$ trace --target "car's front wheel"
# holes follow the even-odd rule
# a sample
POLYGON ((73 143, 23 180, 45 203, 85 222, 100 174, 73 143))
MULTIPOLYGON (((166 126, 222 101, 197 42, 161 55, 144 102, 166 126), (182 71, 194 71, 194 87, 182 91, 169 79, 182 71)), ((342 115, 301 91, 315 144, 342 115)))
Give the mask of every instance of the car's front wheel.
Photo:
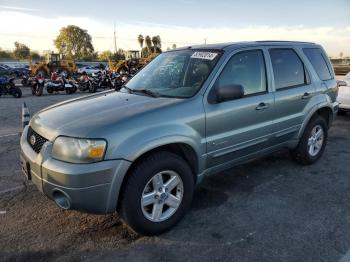
POLYGON ((147 157, 139 162, 129 176, 121 196, 120 206, 119 210, 122 217, 127 224, 136 232, 145 235, 150 235, 159 234, 173 227, 184 215, 189 208, 191 203, 194 189, 194 181, 191 169, 185 161, 177 155, 169 152, 158 152, 147 157))
POLYGON ((315 163, 322 155, 324 151, 327 142, 328 134, 328 128, 327 124, 325 120, 322 116, 317 115, 311 119, 304 132, 296 149, 292 150, 292 155, 296 161, 302 164, 306 165, 315 163))

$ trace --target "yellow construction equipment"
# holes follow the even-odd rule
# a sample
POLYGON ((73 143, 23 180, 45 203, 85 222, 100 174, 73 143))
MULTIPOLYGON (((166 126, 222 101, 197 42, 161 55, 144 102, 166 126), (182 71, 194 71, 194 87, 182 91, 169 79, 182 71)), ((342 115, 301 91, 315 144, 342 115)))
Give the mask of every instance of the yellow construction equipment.
POLYGON ((110 71, 118 72, 119 73, 126 72, 137 71, 147 64, 148 63, 158 55, 159 54, 153 54, 150 56, 146 58, 141 58, 140 56, 140 52, 137 50, 131 50, 127 51, 125 56, 125 60, 117 60, 116 62, 112 62, 109 58, 108 62, 108 66, 110 71))
POLYGON ((31 74, 36 75, 40 74, 43 76, 49 76, 52 72, 56 71, 61 72, 66 72, 67 74, 71 74, 77 71, 77 67, 74 61, 75 60, 64 58, 63 55, 55 53, 51 53, 49 54, 48 54, 45 60, 36 63, 32 63, 31 58, 29 61, 29 67, 31 74))

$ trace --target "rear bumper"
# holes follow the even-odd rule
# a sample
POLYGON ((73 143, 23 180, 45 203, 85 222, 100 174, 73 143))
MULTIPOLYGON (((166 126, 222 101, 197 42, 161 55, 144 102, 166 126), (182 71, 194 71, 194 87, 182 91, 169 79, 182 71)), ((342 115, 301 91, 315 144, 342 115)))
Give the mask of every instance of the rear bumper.
POLYGON ((28 127, 26 127, 21 138, 21 155, 22 169, 24 173, 29 172, 32 181, 41 192, 54 201, 62 208, 78 210, 93 213, 110 213, 116 210, 119 191, 124 177, 131 163, 124 160, 111 160, 88 164, 74 164, 56 160, 51 158, 52 142, 46 142, 42 148, 39 154, 34 151, 26 140, 28 127), (63 196, 70 204, 65 206, 59 204, 63 196))
POLYGON ((333 120, 335 119, 339 110, 339 104, 340 106, 339 102, 335 101, 337 102, 333 102, 332 105, 333 118, 331 119, 333 120))

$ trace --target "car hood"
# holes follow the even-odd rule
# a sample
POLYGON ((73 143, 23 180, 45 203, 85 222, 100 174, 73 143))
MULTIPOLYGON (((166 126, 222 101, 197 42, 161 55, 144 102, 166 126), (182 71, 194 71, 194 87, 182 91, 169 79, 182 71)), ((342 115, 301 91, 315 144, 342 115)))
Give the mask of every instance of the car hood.
POLYGON ((179 99, 171 98, 155 98, 147 96, 123 93, 121 92, 110 91, 65 101, 51 106, 42 110, 33 116, 30 122, 30 126, 38 133, 52 142, 58 135, 63 135, 77 137, 89 137, 94 138, 100 131, 118 123, 144 113, 179 102, 179 99))

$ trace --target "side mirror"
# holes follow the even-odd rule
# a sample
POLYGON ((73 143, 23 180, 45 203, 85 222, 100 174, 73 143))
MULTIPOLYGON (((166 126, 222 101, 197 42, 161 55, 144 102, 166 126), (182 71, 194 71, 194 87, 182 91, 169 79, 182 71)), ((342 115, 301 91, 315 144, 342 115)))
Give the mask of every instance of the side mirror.
POLYGON ((213 104, 224 102, 241 98, 244 96, 244 89, 242 85, 232 84, 228 85, 218 85, 214 86, 214 87, 209 94, 208 101, 213 104))
POLYGON ((340 81, 342 80, 338 81, 337 82, 338 87, 343 86, 347 86, 347 83, 344 81, 340 81))

